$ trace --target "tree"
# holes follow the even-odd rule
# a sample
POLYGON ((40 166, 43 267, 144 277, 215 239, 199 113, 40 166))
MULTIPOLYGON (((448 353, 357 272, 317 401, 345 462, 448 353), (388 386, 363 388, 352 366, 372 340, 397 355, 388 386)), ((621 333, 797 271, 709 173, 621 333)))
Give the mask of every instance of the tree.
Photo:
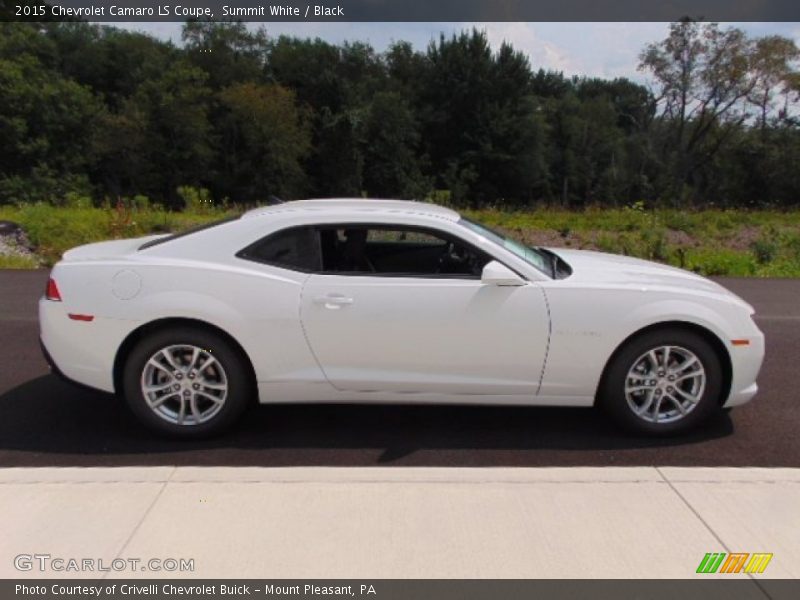
POLYGON ((418 123, 410 105, 402 95, 396 92, 380 92, 373 97, 365 120, 363 136, 364 173, 363 184, 365 190, 369 196, 417 199, 425 198, 431 189, 431 181, 423 175, 422 170, 426 160, 420 157, 419 150, 421 138, 418 123))
POLYGON ((652 80, 652 89, 625 79, 565 77, 563 73, 533 68, 527 57, 508 44, 491 47, 484 31, 470 30, 436 40, 421 50, 399 40, 382 53, 363 42, 330 43, 319 39, 272 38, 241 23, 190 22, 183 29, 184 44, 177 45, 144 34, 85 22, 0 23, 0 201, 59 199, 72 190, 99 199, 142 194, 173 207, 182 206, 178 186, 201 186, 217 197, 256 203, 271 193, 282 197, 363 195, 423 198, 438 190, 448 190, 451 203, 470 206, 493 204, 521 207, 544 201, 575 207, 634 202, 714 202, 729 205, 797 204, 800 193, 797 166, 800 162, 800 54, 794 42, 781 36, 750 37, 739 29, 688 21, 673 24, 665 39, 644 48, 639 64, 652 80))
POLYGON ((101 104, 89 89, 61 76, 59 72, 45 67, 41 59, 52 57, 53 47, 40 38, 36 29, 27 25, 15 26, 3 24, 3 32, 11 35, 0 38, 0 139, 4 140, 0 146, 0 202, 48 199, 58 201, 71 186, 76 185, 84 192, 88 191, 86 175, 89 164, 89 147, 95 116, 101 109, 101 104))
POLYGON ((668 135, 663 139, 664 163, 672 175, 671 194, 676 201, 682 200, 699 178, 699 170, 711 162, 730 138, 749 119, 748 105, 757 96, 766 107, 776 82, 786 80, 793 42, 776 37, 768 40, 751 40, 738 28, 721 29, 717 24, 684 20, 671 25, 669 36, 661 42, 648 45, 640 57, 640 69, 651 72, 659 89, 657 99, 662 109, 661 118, 671 122, 668 135))
POLYGON ((369 44, 344 44, 338 47, 318 39, 301 40, 282 36, 271 46, 268 75, 280 84, 296 91, 299 103, 309 107, 312 117, 312 151, 307 158, 305 166, 316 194, 324 196, 360 195, 363 188, 363 172, 364 162, 362 136, 370 98, 381 88, 384 77, 383 64, 369 44))
POLYGON ((209 169, 213 163, 211 140, 212 127, 208 119, 210 91, 206 86, 207 75, 201 70, 188 64, 185 60, 178 59, 157 77, 144 82, 131 97, 132 107, 142 111, 145 120, 144 145, 141 151, 146 158, 146 170, 137 174, 136 185, 146 193, 164 199, 170 204, 177 205, 179 201, 177 190, 178 186, 207 184, 214 173, 209 169))
POLYGON ((222 127, 221 155, 223 159, 219 185, 238 201, 252 202, 265 200, 271 195, 287 198, 297 197, 306 189, 307 183, 301 161, 308 153, 310 146, 310 129, 305 113, 297 108, 294 93, 276 84, 240 83, 224 89, 218 96, 224 111, 222 127))
POLYGON ((183 26, 182 38, 185 43, 185 54, 192 64, 207 73, 209 86, 215 91, 236 83, 262 80, 269 47, 266 31, 262 28, 252 33, 243 22, 219 23, 203 21, 189 21, 183 26))
MULTIPOLYGON (((792 68, 794 62, 800 58, 800 51, 792 40, 779 36, 768 36, 755 40, 754 46, 751 57, 751 69, 753 70, 754 84, 748 99, 758 110, 757 120, 762 133, 766 130, 769 115, 775 113, 776 106, 775 102, 776 96, 782 97, 784 105, 788 102, 788 96, 791 92, 797 75, 792 68)), ((782 116, 787 116, 785 111, 782 116)))
POLYGON ((127 31, 107 26, 99 26, 81 22, 45 25, 46 39, 57 47, 56 68, 66 77, 92 89, 97 95, 102 97, 110 110, 116 110, 146 82, 159 77, 180 56, 180 51, 170 43, 165 43, 142 33, 127 31))
POLYGON ((450 191, 452 199, 457 203, 476 204, 504 199, 528 202, 534 198, 545 177, 541 154, 544 134, 541 121, 537 116, 537 103, 531 91, 531 73, 527 58, 507 44, 503 44, 497 53, 493 53, 484 32, 473 30, 447 39, 442 35, 437 43, 431 43, 426 54, 428 65, 421 94, 423 130, 434 173, 450 191))

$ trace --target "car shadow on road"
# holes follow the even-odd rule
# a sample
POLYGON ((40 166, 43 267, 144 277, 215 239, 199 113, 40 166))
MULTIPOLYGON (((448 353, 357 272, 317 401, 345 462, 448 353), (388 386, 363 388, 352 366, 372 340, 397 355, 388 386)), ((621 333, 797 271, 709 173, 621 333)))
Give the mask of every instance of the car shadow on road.
POLYGON ((47 374, 20 385, 0 395, 0 466, 239 465, 287 466, 314 465, 358 466, 381 465, 430 466, 503 466, 659 464, 658 455, 677 446, 688 456, 691 447, 731 435, 734 426, 728 415, 721 415, 697 433, 660 440, 623 434, 597 410, 570 408, 363 405, 282 405, 254 406, 228 435, 205 441, 177 441, 154 436, 137 422, 122 400, 111 395, 76 387, 47 374))

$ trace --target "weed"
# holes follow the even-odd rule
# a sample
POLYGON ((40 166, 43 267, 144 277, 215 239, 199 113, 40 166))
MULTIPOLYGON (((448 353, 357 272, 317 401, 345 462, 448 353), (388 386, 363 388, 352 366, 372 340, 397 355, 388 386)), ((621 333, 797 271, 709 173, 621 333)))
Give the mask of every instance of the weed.
MULTIPOLYGON (((588 208, 582 211, 546 208, 506 211, 496 208, 464 211, 465 216, 534 243, 539 235, 552 246, 554 235, 561 236, 561 245, 574 239, 574 246, 662 261, 707 275, 800 277, 800 212, 726 210, 680 211, 673 209, 650 210, 641 202, 619 209, 588 208), (673 231, 682 231, 692 239, 682 249, 669 243, 673 231), (750 247, 741 248, 743 232, 752 238, 752 230, 756 230, 756 238, 750 247)), ((0 206, 0 218, 16 222, 23 227, 43 263, 52 264, 70 247, 111 238, 133 237, 184 229, 235 214, 237 209, 214 205, 207 190, 185 187, 179 190, 189 208, 180 212, 167 211, 140 195, 114 202, 107 200, 100 206, 92 206, 84 196, 74 195, 64 199, 58 206, 47 203, 0 206)), ((35 266, 35 260, 1 258, 0 268, 26 268, 35 266)), ((434 199, 443 204, 449 200, 447 193, 439 192, 434 199)))
POLYGON ((28 256, 10 255, 0 255, 0 269, 34 269, 39 267, 38 261, 28 256))
POLYGON ((756 259, 759 264, 766 264, 771 262, 776 258, 779 248, 777 233, 774 228, 770 227, 762 233, 760 237, 752 242, 751 247, 756 259))

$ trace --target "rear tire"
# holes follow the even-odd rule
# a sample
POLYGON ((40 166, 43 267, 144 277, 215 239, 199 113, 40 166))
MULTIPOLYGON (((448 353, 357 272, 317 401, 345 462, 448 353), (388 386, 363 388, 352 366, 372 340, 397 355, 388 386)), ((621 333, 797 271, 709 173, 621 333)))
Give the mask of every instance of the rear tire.
POLYGON ((618 424, 631 432, 654 436, 682 434, 698 426, 720 410, 723 376, 720 360, 714 349, 703 337, 692 331, 674 328, 647 332, 632 339, 613 358, 599 390, 599 403, 618 424))
POLYGON ((221 434, 236 422, 252 397, 253 387, 250 374, 240 353, 225 339, 210 331, 183 326, 161 330, 146 337, 135 346, 127 358, 123 375, 123 392, 129 406, 139 420, 152 430, 175 438, 202 438, 221 434))

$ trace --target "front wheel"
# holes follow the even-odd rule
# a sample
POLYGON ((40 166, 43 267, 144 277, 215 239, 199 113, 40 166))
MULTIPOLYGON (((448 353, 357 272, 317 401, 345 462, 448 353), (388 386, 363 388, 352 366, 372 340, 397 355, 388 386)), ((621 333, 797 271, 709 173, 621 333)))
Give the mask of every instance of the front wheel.
POLYGON ((143 423, 155 431, 175 437, 190 438, 205 437, 221 433, 235 422, 246 406, 251 393, 250 378, 241 357, 227 341, 212 332, 183 327, 160 331, 147 337, 137 344, 129 356, 125 366, 123 381, 124 394, 132 410, 143 423))
POLYGON ((649 332, 635 338, 626 344, 613 360, 600 389, 599 402, 619 424, 631 431, 644 434, 665 435, 683 433, 697 426, 719 410, 723 379, 720 360, 712 346, 701 336, 693 332, 679 329, 666 329, 649 332))

